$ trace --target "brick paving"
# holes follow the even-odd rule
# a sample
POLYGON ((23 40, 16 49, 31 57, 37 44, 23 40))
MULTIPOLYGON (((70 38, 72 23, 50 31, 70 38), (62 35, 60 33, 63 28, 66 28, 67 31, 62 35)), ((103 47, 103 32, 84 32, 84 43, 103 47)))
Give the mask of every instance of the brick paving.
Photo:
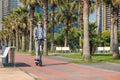
POLYGON ((97 68, 91 66, 83 65, 76 64, 70 63, 63 61, 50 58, 46 57, 43 57, 43 65, 42 67, 38 66, 37 67, 34 63, 34 60, 35 56, 30 56, 29 54, 17 53, 16 52, 15 57, 16 67, 19 67, 20 68, 34 77, 38 80, 120 80, 120 72, 109 70, 97 68))

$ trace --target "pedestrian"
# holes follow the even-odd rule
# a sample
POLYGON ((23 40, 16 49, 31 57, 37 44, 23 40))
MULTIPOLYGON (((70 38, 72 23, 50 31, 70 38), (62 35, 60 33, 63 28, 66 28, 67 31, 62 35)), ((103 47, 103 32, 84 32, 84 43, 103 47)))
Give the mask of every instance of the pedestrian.
POLYGON ((38 65, 42 66, 42 44, 43 40, 46 40, 46 34, 43 24, 42 26, 42 21, 40 20, 39 19, 38 24, 34 29, 34 34, 35 46, 35 50, 36 56, 35 61, 34 61, 36 65, 38 65))

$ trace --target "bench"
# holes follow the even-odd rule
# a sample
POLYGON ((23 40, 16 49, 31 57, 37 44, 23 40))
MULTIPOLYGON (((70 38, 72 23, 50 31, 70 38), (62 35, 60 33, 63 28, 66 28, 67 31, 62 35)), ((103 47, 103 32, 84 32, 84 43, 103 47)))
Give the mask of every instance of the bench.
POLYGON ((15 67, 15 60, 14 53, 15 47, 13 46, 8 46, 10 47, 6 47, 3 54, 1 56, 0 54, 0 58, 5 58, 8 54, 9 52, 10 54, 10 63, 13 63, 15 67))
POLYGON ((79 49, 79 52, 82 53, 83 49, 79 49))
MULTIPOLYGON (((110 47, 97 47, 97 51, 110 51, 110 47)), ((120 46, 119 49, 120 51, 120 46)))
POLYGON ((97 51, 110 51, 110 47, 97 47, 97 51))
POLYGON ((68 47, 56 47, 55 52, 56 54, 56 51, 63 51, 61 52, 66 51, 64 52, 69 51, 70 51, 70 48, 68 47))

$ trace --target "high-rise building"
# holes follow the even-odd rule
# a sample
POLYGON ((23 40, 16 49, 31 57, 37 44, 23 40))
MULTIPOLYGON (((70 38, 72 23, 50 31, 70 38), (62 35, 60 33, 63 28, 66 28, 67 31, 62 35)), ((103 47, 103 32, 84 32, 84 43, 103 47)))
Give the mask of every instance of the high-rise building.
POLYGON ((109 3, 109 5, 105 5, 104 3, 104 16, 105 14, 104 19, 104 23, 105 21, 104 26, 104 30, 110 30, 111 22, 111 12, 110 7, 111 7, 109 3))
POLYGON ((97 26, 97 32, 101 32, 104 30, 103 26, 104 24, 103 20, 104 22, 104 17, 103 13, 104 9, 103 11, 104 8, 102 4, 100 4, 100 5, 96 11, 97 17, 97 24, 98 28, 97 26))
POLYGON ((10 8, 9 10, 10 5, 9 4, 9 0, 3 0, 3 5, 2 3, 3 7, 3 10, 2 8, 3 12, 3 17, 6 16, 8 16, 10 13, 10 8))
POLYGON ((18 1, 20 0, 9 0, 10 2, 10 10, 11 10, 18 7, 18 6, 22 6, 23 4, 18 1))
POLYGON ((2 28, 1 20, 2 18, 2 0, 0 0, 0 31, 2 28))
POLYGON ((9 15, 10 9, 9 10, 10 5, 9 4, 9 0, 0 0, 0 30, 2 30, 2 23, 1 22, 3 21, 1 21, 3 17, 9 15))
POLYGON ((118 18, 118 28, 120 31, 120 7, 119 5, 119 9, 118 18))
MULTIPOLYGON (((101 4, 98 9, 97 12, 97 23, 98 29, 97 27, 97 32, 102 32, 106 30, 110 30, 111 24, 111 9, 110 11, 111 5, 110 4, 106 5, 107 4, 101 4)), ((120 9, 119 7, 119 11, 118 22, 118 29, 120 29, 120 9)))
POLYGON ((2 22, 1 24, 2 19, 4 16, 8 16, 9 15, 11 10, 18 7, 18 6, 22 6, 22 3, 19 2, 19 0, 0 0, 0 30, 2 30, 2 22))

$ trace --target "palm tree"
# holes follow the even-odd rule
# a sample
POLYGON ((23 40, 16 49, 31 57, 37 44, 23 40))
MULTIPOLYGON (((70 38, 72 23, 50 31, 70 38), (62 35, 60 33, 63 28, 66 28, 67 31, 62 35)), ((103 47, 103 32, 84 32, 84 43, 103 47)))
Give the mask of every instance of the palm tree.
MULTIPOLYGON (((44 22, 44 26, 46 34, 47 36, 47 28, 48 16, 47 17, 48 13, 48 0, 41 0, 43 1, 43 5, 44 17, 43 15, 44 22)), ((48 55, 47 44, 47 38, 44 42, 44 54, 47 55, 48 55)))
POLYGON ((102 0, 96 0, 100 2, 105 2, 103 3, 107 5, 108 4, 112 5, 111 6, 111 12, 110 10, 111 14, 111 33, 110 46, 110 53, 114 54, 113 55, 113 58, 119 58, 119 52, 118 44, 118 40, 117 36, 118 38, 117 33, 118 33, 117 29, 118 25, 117 26, 118 20, 118 14, 120 2, 120 0, 114 0, 108 1, 110 0, 106 0, 100 1, 102 0))
POLYGON ((29 13, 30 19, 30 35, 29 42, 30 40, 29 45, 29 52, 33 51, 32 50, 32 39, 33 25, 33 21, 35 9, 37 1, 35 0, 18 0, 21 2, 26 6, 29 6, 30 10, 30 15, 29 13))
MULTIPOLYGON (((44 26, 46 34, 47 36, 47 29, 48 25, 47 27, 48 19, 48 0, 38 0, 39 5, 43 6, 43 14, 44 26)), ((44 54, 47 55, 48 55, 47 44, 47 38, 44 42, 44 54)))
POLYGON ((1 41, 0 46, 4 45, 3 44, 3 40, 2 35, 2 31, 0 31, 0 43, 1 41))
POLYGON ((3 30, 4 37, 3 35, 3 37, 5 42, 4 42, 6 46, 8 46, 7 39, 9 34, 7 30, 3 30))
POLYGON ((7 30, 3 30, 0 32, 0 36, 4 43, 2 43, 6 46, 8 46, 7 40, 9 35, 9 32, 7 30))
POLYGON ((79 0, 79 8, 80 14, 79 21, 80 21, 78 25, 79 25, 78 28, 79 29, 81 29, 83 22, 83 0, 79 0))
MULTIPOLYGON (((83 25, 83 0, 78 0, 79 5, 78 9, 80 12, 80 16, 78 17, 79 19, 78 25, 78 29, 81 30, 83 25)), ((89 13, 93 13, 94 11, 94 2, 95 1, 91 0, 89 4, 89 13)), ((82 36, 80 36, 79 39, 80 42, 82 36)), ((79 43, 79 46, 82 47, 81 43, 79 43)))
MULTIPOLYGON (((3 26, 7 26, 2 29, 4 30, 8 30, 6 31, 10 30, 10 26, 8 24, 9 18, 8 17, 4 17, 3 19, 2 17, 2 22, 3 26), (6 27, 7 27, 7 28, 6 29, 6 27)), ((0 35, 1 35, 1 39, 3 38, 2 33, 0 35)), ((2 40, 2 41, 3 41, 4 40, 2 40)))
POLYGON ((73 1, 66 0, 66 2, 61 5, 63 6, 59 6, 59 10, 60 11, 56 12, 56 20, 60 22, 61 24, 61 22, 65 24, 65 39, 64 46, 68 46, 68 31, 69 29, 72 25, 72 23, 73 25, 76 20, 77 22, 77 16, 76 18, 77 10, 73 9, 75 8, 75 2, 73 1))
POLYGON ((59 7, 63 5, 62 4, 65 2, 62 0, 49 0, 48 3, 50 5, 51 9, 51 34, 52 38, 51 45, 51 51, 55 50, 54 49, 54 24, 55 20, 54 22, 55 11, 55 7, 59 7))
MULTIPOLYGON (((10 23, 12 28, 11 28, 14 35, 15 33, 16 45, 16 50, 20 49, 19 48, 19 42, 18 38, 19 32, 18 31, 18 27, 20 24, 20 14, 19 10, 15 9, 11 12, 11 17, 12 21, 10 23)), ((14 47, 14 44, 13 45, 14 47)))
POLYGON ((20 24, 19 23, 18 29, 22 30, 21 31, 22 37, 22 51, 26 50, 25 49, 25 36, 27 29, 28 31, 27 26, 27 16, 28 12, 26 7, 19 7, 15 9, 17 13, 18 12, 19 13, 18 16, 19 16, 19 20, 20 24))
MULTIPOLYGON (((2 20, 3 28, 3 29, 8 31, 9 33, 9 37, 8 35, 9 40, 8 44, 9 42, 9 45, 11 45, 11 40, 13 36, 12 34, 13 28, 15 31, 15 27, 12 27, 16 24, 14 23, 18 23, 14 20, 16 20, 15 15, 13 17, 12 13, 10 16, 5 17, 4 16, 2 20), (9 21, 9 25, 8 23, 9 21)), ((16 45, 16 49, 18 50, 18 45, 16 45)), ((17 44, 17 41, 16 42, 17 44)))
POLYGON ((86 60, 84 61, 89 60, 91 59, 90 51, 89 38, 89 30, 88 32, 89 28, 88 26, 89 20, 88 22, 89 14, 89 4, 90 0, 84 0, 83 3, 83 14, 84 28, 84 38, 83 51, 83 60, 86 60))
POLYGON ((55 7, 60 7, 64 4, 62 3, 66 3, 65 0, 49 0, 48 2, 51 8, 51 34, 52 38, 51 45, 51 51, 53 51, 54 47, 54 21, 55 23, 54 19, 55 13, 54 14, 55 10, 55 7))
POLYGON ((118 24, 117 26, 118 22, 118 16, 119 10, 120 0, 112 0, 111 5, 111 38, 112 40, 113 37, 114 40, 113 41, 111 40, 111 47, 111 51, 113 54, 113 58, 119 58, 119 54, 118 41, 118 24))
POLYGON ((51 40, 52 38, 51 45, 51 51, 55 50, 54 49, 54 21, 55 23, 54 18, 55 14, 54 13, 56 5, 57 0, 49 0, 48 3, 50 5, 51 9, 51 38, 52 36, 51 40))

